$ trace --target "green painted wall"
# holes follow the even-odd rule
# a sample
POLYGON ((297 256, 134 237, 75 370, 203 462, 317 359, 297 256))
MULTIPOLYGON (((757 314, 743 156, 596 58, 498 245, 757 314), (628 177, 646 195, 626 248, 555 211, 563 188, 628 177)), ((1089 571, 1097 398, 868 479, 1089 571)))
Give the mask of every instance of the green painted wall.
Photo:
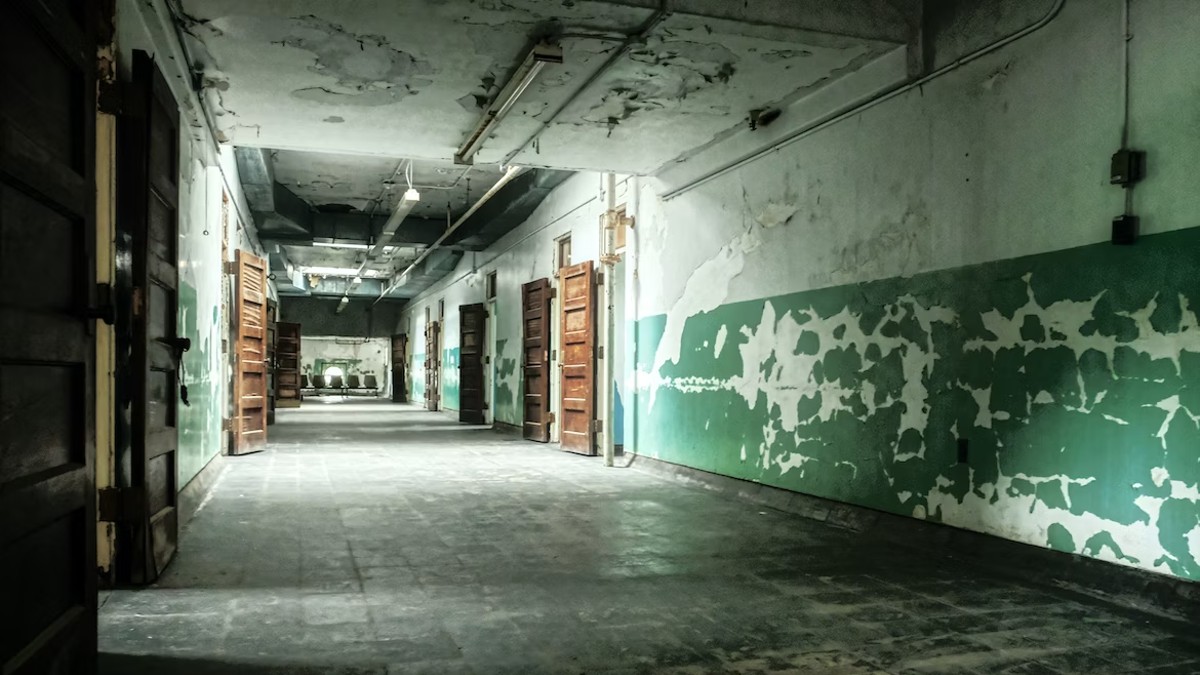
POLYGON ((913 515, 1011 539, 1200 579, 1200 330, 1198 325, 1200 228, 1143 238, 1134 248, 1101 244, 993 263, 721 305, 686 319, 677 360, 656 359, 667 321, 663 315, 641 319, 638 326, 639 414, 636 443, 641 452, 670 462, 895 513, 913 515), (959 439, 968 442, 966 462, 959 462, 959 439))
POLYGON ((459 358, 460 350, 458 346, 442 348, 441 365, 441 407, 450 410, 456 410, 460 409, 459 366, 459 358))
POLYGON ((224 402, 224 388, 219 378, 223 371, 219 332, 220 322, 219 304, 201 303, 196 289, 192 284, 180 281, 178 334, 191 340, 192 349, 184 354, 182 381, 188 388, 189 405, 177 405, 178 440, 177 473, 180 488, 189 481, 221 450, 222 429, 221 425, 224 402))
POLYGON ((494 415, 496 421, 515 426, 521 426, 523 422, 522 399, 523 401, 523 379, 518 367, 519 349, 519 340, 510 348, 508 338, 496 339, 494 398, 494 415))

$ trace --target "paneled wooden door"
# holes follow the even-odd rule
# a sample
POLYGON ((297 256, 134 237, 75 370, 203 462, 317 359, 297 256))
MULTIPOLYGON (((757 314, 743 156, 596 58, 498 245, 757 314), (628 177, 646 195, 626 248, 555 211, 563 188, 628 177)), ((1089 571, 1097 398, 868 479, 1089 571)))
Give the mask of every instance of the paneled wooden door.
POLYGON ((459 364, 460 422, 472 424, 484 424, 486 406, 484 365, 485 357, 485 334, 487 311, 483 304, 460 305, 460 353, 459 364))
POLYGON ((87 673, 96 668, 96 553, 94 316, 95 177, 95 87, 94 4, 61 0, 5 0, 0 3, 0 207, 0 673, 87 673))
POLYGON ((407 361, 407 334, 394 334, 391 341, 391 373, 392 401, 400 403, 408 400, 406 371, 407 361))
POLYGON ((561 375, 561 413, 560 440, 562 449, 586 455, 596 455, 594 427, 595 333, 595 278, 592 260, 560 269, 561 325, 560 363, 561 375))
POLYGON ((440 399, 440 342, 439 338, 440 324, 436 321, 431 321, 426 323, 425 336, 426 340, 425 369, 425 406, 428 410, 435 411, 439 409, 440 399))
POLYGON ((237 334, 235 350, 233 441, 230 452, 235 456, 262 450, 267 440, 267 370, 266 366, 267 268, 264 260, 239 249, 235 255, 236 280, 235 323, 237 334))
MULTIPOLYGON (((145 585, 157 579, 177 550, 178 532, 176 464, 178 446, 177 407, 181 400, 180 361, 191 343, 177 332, 178 290, 178 220, 179 130, 178 107, 163 76, 147 53, 135 50, 132 67, 133 75, 118 122, 119 157, 118 162, 119 213, 132 235, 133 263, 133 336, 130 366, 132 426, 128 483, 119 487, 117 558, 119 579, 145 585)), ((101 501, 102 511, 108 511, 108 503, 101 501)))
POLYGON ((551 301, 553 293, 548 279, 543 278, 524 284, 522 288, 522 302, 523 338, 522 364, 524 379, 523 410, 523 438, 544 443, 550 442, 552 415, 550 408, 550 373, 551 301))
POLYGON ((276 405, 282 408, 299 407, 301 403, 301 325, 297 323, 278 322, 276 326, 277 343, 276 348, 276 378, 277 384, 276 405))

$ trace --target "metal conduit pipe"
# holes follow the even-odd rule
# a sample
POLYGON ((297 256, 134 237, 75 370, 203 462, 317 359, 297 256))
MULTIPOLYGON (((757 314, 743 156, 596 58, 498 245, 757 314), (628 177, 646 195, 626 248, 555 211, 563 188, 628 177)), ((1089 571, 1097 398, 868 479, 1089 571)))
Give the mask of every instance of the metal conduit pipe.
POLYGON ((1029 26, 968 54, 919 79, 898 86, 803 127, 776 142, 769 147, 752 152, 722 166, 662 195, 662 201, 668 201, 726 174, 732 172, 821 130, 926 84, 975 60, 1045 27, 1061 12, 1066 0, 1057 0, 1052 8, 1041 19, 1029 26))
POLYGON ((614 430, 616 425, 614 418, 614 367, 616 347, 614 301, 616 201, 616 175, 609 171, 604 177, 604 188, 606 209, 601 221, 600 258, 604 271, 602 290, 603 334, 603 352, 601 362, 601 384, 599 392, 601 398, 600 415, 602 422, 602 451, 605 467, 614 466, 615 447, 614 430))
POLYGON ((524 167, 510 166, 501 178, 461 216, 429 247, 412 263, 402 272, 393 279, 383 290, 380 295, 372 304, 376 304, 398 286, 400 282, 433 252, 437 249, 472 215, 485 204, 501 189, 524 171, 524 167))

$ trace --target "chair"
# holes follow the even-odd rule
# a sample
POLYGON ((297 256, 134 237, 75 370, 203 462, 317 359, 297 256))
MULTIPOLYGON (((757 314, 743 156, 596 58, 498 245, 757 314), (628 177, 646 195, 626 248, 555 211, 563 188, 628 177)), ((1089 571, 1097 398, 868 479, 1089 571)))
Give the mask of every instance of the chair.
POLYGON ((361 389, 360 377, 356 374, 351 374, 347 376, 346 383, 347 388, 352 389, 361 389))
POLYGON ((306 374, 301 374, 301 383, 300 385, 302 390, 311 388, 309 376, 306 374))
POLYGON ((343 393, 346 388, 342 376, 338 375, 334 375, 329 378, 328 388, 343 393))
POLYGON ((314 375, 312 378, 312 382, 314 393, 319 395, 322 389, 326 389, 326 379, 324 375, 314 375))
POLYGON ((368 374, 364 376, 364 387, 374 395, 378 395, 378 382, 376 376, 372 374, 368 374))

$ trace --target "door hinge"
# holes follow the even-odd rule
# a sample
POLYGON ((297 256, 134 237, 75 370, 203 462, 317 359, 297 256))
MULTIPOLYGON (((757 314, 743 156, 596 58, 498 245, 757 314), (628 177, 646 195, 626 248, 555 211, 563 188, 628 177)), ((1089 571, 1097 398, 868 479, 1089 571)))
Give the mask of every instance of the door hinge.
POLYGON ((88 308, 87 318, 103 321, 107 325, 114 325, 116 321, 116 311, 113 287, 107 283, 97 283, 95 291, 96 299, 94 304, 88 308))
POLYGON ((592 423, 592 429, 594 433, 599 434, 603 433, 603 420, 596 419, 592 423))
POLYGON ((133 316, 138 317, 142 316, 143 312, 144 293, 142 288, 140 286, 136 286, 132 289, 131 300, 131 311, 133 316))
POLYGON ((605 279, 605 272, 598 272, 595 276, 595 284, 598 286, 603 286, 605 279))
POLYGON ((606 358, 604 356, 605 350, 604 346, 598 346, 597 349, 597 357, 598 359, 602 359, 606 358))
POLYGON ((112 115, 119 115, 122 111, 122 90, 121 83, 115 80, 111 81, 107 81, 101 78, 98 82, 97 87, 97 108, 99 112, 112 115))
POLYGON ((546 418, 546 423, 550 425, 554 424, 556 421, 556 415, 552 412, 548 412, 546 418))
POLYGON ((98 490, 98 520, 105 522, 131 522, 145 519, 145 505, 144 492, 142 488, 127 487, 122 488, 108 487, 98 490))
POLYGON ((223 270, 225 274, 231 275, 235 274, 237 270, 236 265, 236 261, 225 261, 223 264, 223 270))

